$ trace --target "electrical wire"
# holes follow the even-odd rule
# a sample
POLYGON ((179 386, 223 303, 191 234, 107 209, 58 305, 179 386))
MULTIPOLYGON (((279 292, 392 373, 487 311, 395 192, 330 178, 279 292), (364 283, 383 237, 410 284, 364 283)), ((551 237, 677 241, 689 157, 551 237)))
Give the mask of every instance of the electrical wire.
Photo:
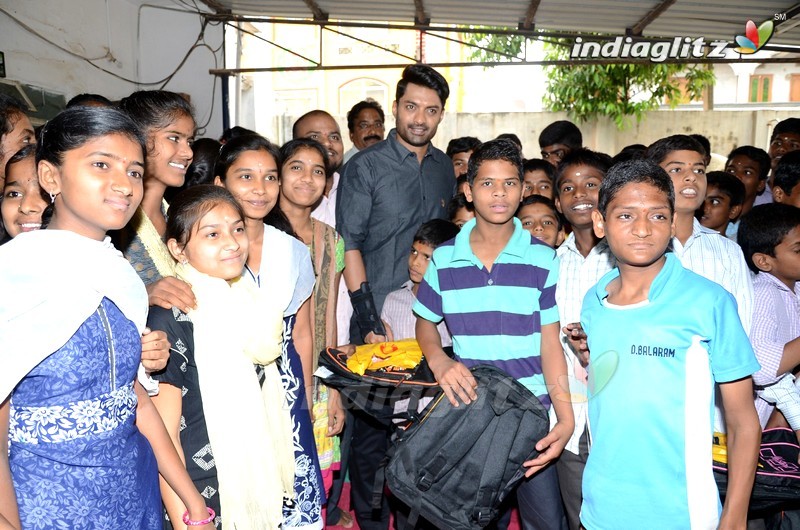
MULTIPOLYGON (((164 78, 157 81, 150 82, 138 81, 128 78, 106 69, 92 62, 98 60, 114 57, 109 50, 107 54, 102 57, 94 58, 87 58, 49 39, 20 20, 10 13, 4 7, 0 6, 0 13, 4 14, 22 28, 37 37, 71 56, 86 62, 93 67, 115 78, 128 83, 140 86, 153 86, 160 85, 165 86, 177 73, 181 69, 195 49, 203 46, 200 41, 204 42, 204 35, 206 24, 202 22, 200 33, 193 44, 186 53, 176 68, 164 78)), ((182 11, 186 13, 194 13, 191 11, 182 11)), ((211 50, 210 46, 204 45, 211 50)))

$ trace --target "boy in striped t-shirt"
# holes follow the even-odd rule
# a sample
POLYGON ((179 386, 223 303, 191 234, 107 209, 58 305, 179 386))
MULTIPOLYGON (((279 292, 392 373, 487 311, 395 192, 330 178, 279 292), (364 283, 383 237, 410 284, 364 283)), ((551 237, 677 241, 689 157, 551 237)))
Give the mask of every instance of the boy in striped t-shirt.
POLYGON ((522 163, 518 148, 504 140, 486 142, 473 153, 469 161, 467 199, 474 204, 476 218, 465 224, 456 238, 437 247, 418 291, 414 311, 417 315, 416 336, 435 377, 454 406, 474 400, 477 383, 468 369, 476 364, 491 364, 503 370, 526 386, 549 408, 551 403, 559 420, 550 433, 536 444, 539 456, 525 464, 529 478, 516 491, 524 528, 565 528, 566 523, 560 498, 555 467, 546 465, 559 456, 573 430, 573 415, 566 391, 557 385, 566 379, 566 365, 559 339, 558 313, 555 302, 555 287, 558 274, 558 262, 554 250, 525 231, 514 214, 522 198, 522 163), (442 349, 436 326, 443 318, 448 326, 458 360, 449 359, 442 349))

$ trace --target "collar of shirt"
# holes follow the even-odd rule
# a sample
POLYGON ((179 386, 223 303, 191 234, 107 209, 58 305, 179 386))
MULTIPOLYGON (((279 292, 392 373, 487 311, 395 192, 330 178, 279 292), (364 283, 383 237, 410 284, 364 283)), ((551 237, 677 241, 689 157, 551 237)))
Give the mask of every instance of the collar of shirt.
MULTIPOLYGON (((387 135, 388 145, 392 147, 392 151, 395 155, 398 165, 401 165, 406 158, 410 157, 414 157, 415 161, 417 160, 417 155, 401 144, 397 137, 397 133, 396 129, 392 129, 387 135)), ((423 158, 429 160, 437 163, 437 158, 432 156, 434 147, 430 141, 427 145, 426 152, 423 158)))
MULTIPOLYGON (((652 301, 657 299, 668 285, 679 274, 684 270, 684 268, 677 257, 671 253, 665 253, 666 259, 662 268, 652 282, 648 294, 647 300, 652 301)), ((609 283, 619 276, 620 272, 618 266, 600 280, 594 288, 595 295, 601 303, 608 295, 606 289, 609 283)))
POLYGON ((570 233, 566 240, 556 250, 556 254, 560 257, 569 252, 573 253, 582 258, 583 259, 587 259, 593 255, 603 253, 608 250, 608 244, 605 238, 601 239, 590 251, 585 258, 583 256, 577 248, 575 241, 574 233, 570 233))
POLYGON ((677 237, 672 237, 672 243, 673 251, 679 255, 682 255, 687 249, 691 247, 693 243, 697 238, 710 234, 716 235, 722 237, 717 231, 702 226, 697 219, 693 219, 693 230, 685 245, 681 244, 677 237))
POLYGON ((755 275, 754 281, 759 283, 764 282, 772 283, 776 288, 782 291, 792 293, 797 295, 800 290, 800 285, 795 284, 795 290, 791 291, 785 284, 776 277, 770 273, 764 272, 762 271, 755 275))
MULTIPOLYGON (((451 260, 454 262, 459 261, 466 261, 472 263, 480 268, 484 267, 472 250, 470 243, 470 235, 473 228, 475 228, 477 220, 473 218, 462 227, 455 239, 453 252, 451 260)), ((523 229, 520 221, 515 216, 512 220, 514 227, 514 231, 505 247, 498 256, 505 254, 514 256, 518 258, 522 258, 530 246, 533 238, 528 232, 523 229)))
POLYGON ((408 281, 403 284, 402 283, 401 289, 403 289, 408 290, 408 291, 413 293, 413 282, 410 280, 408 280, 408 281))

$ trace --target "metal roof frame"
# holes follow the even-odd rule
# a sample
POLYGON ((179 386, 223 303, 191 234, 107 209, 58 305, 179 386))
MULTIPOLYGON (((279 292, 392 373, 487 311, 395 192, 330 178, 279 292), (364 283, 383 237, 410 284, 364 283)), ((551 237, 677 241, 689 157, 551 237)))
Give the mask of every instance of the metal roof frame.
MULTIPOLYGON (((418 32, 507 56, 509 61, 424 62, 436 67, 455 67, 513 65, 561 66, 579 64, 573 60, 549 61, 529 61, 526 55, 520 58, 509 56, 501 51, 482 47, 447 34, 477 33, 499 35, 519 35, 530 39, 547 38, 553 39, 582 37, 586 39, 599 40, 616 38, 620 33, 552 30, 536 29, 536 18, 543 4, 554 4, 555 0, 526 0, 525 11, 517 27, 485 27, 459 26, 452 24, 432 24, 427 7, 445 4, 453 0, 408 0, 373 2, 377 13, 389 4, 408 4, 409 8, 413 7, 413 21, 379 22, 348 20, 331 20, 331 14, 319 4, 324 0, 200 0, 215 13, 202 13, 207 20, 224 22, 228 28, 252 35, 309 63, 307 66, 292 66, 249 68, 224 68, 210 70, 211 75, 228 76, 258 72, 398 68, 414 62, 423 62, 422 58, 405 55, 342 31, 343 28, 375 28, 418 32), (298 25, 312 25, 320 27, 319 46, 321 50, 324 31, 330 31, 400 57, 403 62, 379 64, 323 64, 321 51, 318 60, 311 58, 241 28, 240 22, 298 25), (243 5, 242 10, 261 8, 266 11, 279 4, 289 11, 302 3, 305 7, 306 19, 242 14, 237 12, 236 6, 243 5)), ((800 29, 797 29, 797 45, 768 44, 761 49, 780 53, 776 56, 756 59, 745 56, 728 58, 666 59, 666 63, 789 63, 800 62, 800 29)), ((624 34, 635 41, 663 39, 669 35, 643 35, 644 31, 676 5, 688 9, 701 10, 704 4, 682 0, 658 0, 634 23, 624 29, 624 34)), ((785 33, 800 25, 800 2, 785 9, 774 21, 775 34, 785 33)), ((585 62, 594 64, 648 63, 648 59, 622 59, 592 59, 585 62)), ((600 0, 595 2, 598 11, 602 11, 603 5, 646 4, 650 0, 600 0)), ((481 0, 459 0, 466 6, 477 6, 481 0)), ((337 7, 333 0, 329 0, 330 7, 337 7)))

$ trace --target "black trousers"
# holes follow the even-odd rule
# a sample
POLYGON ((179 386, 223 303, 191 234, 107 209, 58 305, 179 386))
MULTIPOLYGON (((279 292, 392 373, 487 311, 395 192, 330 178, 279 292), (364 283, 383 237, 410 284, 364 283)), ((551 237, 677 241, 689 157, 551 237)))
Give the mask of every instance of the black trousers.
POLYGON ((380 510, 373 510, 371 506, 373 490, 375 483, 376 473, 387 451, 391 434, 390 427, 382 424, 362 411, 352 409, 353 431, 350 447, 349 467, 351 486, 351 495, 352 505, 359 527, 364 530, 387 530, 389 526, 389 505, 385 493, 382 497, 380 510))

